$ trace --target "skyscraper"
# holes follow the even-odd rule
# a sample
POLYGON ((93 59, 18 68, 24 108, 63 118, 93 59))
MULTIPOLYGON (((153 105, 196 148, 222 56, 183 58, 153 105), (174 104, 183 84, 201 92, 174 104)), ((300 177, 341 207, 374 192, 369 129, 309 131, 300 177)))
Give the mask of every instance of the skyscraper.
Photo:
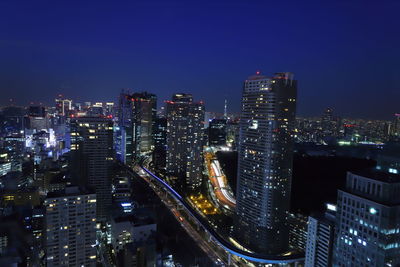
POLYGON ((96 266, 96 194, 84 193, 79 191, 78 187, 67 187, 64 192, 59 192, 49 193, 44 203, 46 210, 45 218, 46 222, 46 266, 96 266))
POLYGON ((309 217, 308 222, 307 239, 306 250, 305 267, 328 267, 332 266, 332 258, 334 242, 336 206, 329 204, 327 204, 328 209, 325 214, 315 214, 309 217))
POLYGON ((128 164, 132 163, 133 159, 132 152, 133 154, 133 144, 132 140, 133 136, 132 113, 132 102, 129 93, 123 90, 119 95, 117 117, 117 121, 115 129, 115 141, 114 139, 117 160, 123 163, 128 164))
POLYGON ((334 256, 334 266, 400 266, 400 175, 391 173, 372 171, 367 172, 353 173, 348 172, 345 190, 338 190, 338 200, 337 207, 335 249, 334 256))
POLYGON ((167 173, 178 177, 183 180, 187 188, 192 189, 198 188, 201 184, 202 180, 202 171, 203 159, 202 155, 203 149, 203 134, 204 112, 204 106, 202 102, 194 102, 191 94, 174 94, 171 102, 167 101, 166 110, 167 108, 167 158, 166 163, 167 173))
POLYGON ((153 162, 156 169, 161 170, 165 170, 166 158, 166 147, 167 125, 167 119, 164 117, 158 117, 155 122, 154 127, 155 127, 154 132, 154 147, 155 145, 153 156, 153 162))
POLYGON ((336 122, 334 117, 333 110, 332 108, 326 108, 321 118, 321 122, 322 134, 324 137, 327 136, 334 136, 336 133, 336 122))
POLYGON ((154 150, 154 127, 157 109, 157 99, 155 95, 145 92, 130 94, 126 91, 122 91, 119 98, 115 144, 117 159, 124 163, 131 163, 145 153, 154 150))
POLYGON ((71 120, 70 126, 71 130, 71 156, 72 162, 71 167, 72 176, 76 183, 90 188, 94 190, 97 196, 97 219, 103 223, 109 216, 112 198, 111 193, 111 169, 113 161, 113 123, 110 119, 101 117, 78 117, 71 120))
POLYGON ((145 92, 135 93, 131 95, 132 107, 133 139, 133 155, 134 159, 140 157, 143 153, 150 152, 154 147, 154 141, 153 137, 154 131, 154 125, 156 117, 157 109, 157 100, 156 95, 145 92))
POLYGON ((249 249, 260 253, 269 254, 281 253, 288 249, 288 227, 287 218, 289 209, 292 168, 293 141, 292 134, 295 119, 296 105, 297 83, 293 78, 293 73, 278 73, 272 78, 260 75, 258 71, 257 74, 248 78, 244 84, 242 103, 242 110, 240 122, 240 130, 237 196, 236 221, 235 225, 236 235, 241 244, 249 249))

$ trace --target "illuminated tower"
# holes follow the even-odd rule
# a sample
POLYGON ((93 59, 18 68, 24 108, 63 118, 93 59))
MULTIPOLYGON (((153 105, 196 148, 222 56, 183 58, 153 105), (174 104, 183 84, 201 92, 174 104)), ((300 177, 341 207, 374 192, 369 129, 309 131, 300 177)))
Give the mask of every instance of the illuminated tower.
POLYGON ((241 244, 249 249, 259 253, 268 254, 275 254, 284 252, 288 247, 288 226, 287 219, 290 201, 290 192, 292 172, 293 141, 292 132, 295 119, 296 106, 297 84, 291 73, 278 73, 272 78, 268 78, 258 73, 245 81, 242 100, 242 110, 240 122, 240 134, 237 195, 237 203, 235 229, 236 235, 241 244))
POLYGON ((135 93, 131 95, 132 107, 132 126, 133 136, 132 140, 133 144, 133 158, 136 159, 140 156, 147 152, 149 152, 154 149, 154 125, 156 117, 157 107, 157 100, 156 95, 145 92, 135 93))
POLYGON ((115 138, 114 142, 117 160, 126 164, 132 163, 133 159, 132 155, 133 151, 132 139, 133 137, 132 122, 132 103, 131 98, 128 91, 122 90, 119 96, 117 114, 115 132, 115 138))
POLYGON ((202 179, 202 170, 203 160, 202 156, 203 142, 204 106, 202 102, 193 102, 192 95, 188 94, 174 94, 172 101, 167 101, 167 151, 166 168, 168 173, 176 176, 183 180, 187 188, 192 189, 196 189, 201 185, 202 179))
POLYGON ((82 185, 94 190, 97 196, 97 220, 104 223, 109 217, 112 198, 111 193, 111 169, 113 161, 113 123, 111 119, 100 117, 79 117, 71 120, 70 126, 71 130, 71 156, 72 164, 71 173, 77 184, 82 185))

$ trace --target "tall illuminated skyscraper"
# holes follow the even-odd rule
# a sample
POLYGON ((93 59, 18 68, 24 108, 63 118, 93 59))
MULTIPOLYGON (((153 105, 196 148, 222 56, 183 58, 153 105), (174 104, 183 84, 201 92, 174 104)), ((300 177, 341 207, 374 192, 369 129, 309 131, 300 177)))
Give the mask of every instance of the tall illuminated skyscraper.
POLYGON ((203 159, 202 155, 203 145, 204 106, 202 102, 194 102, 191 94, 174 94, 172 101, 167 101, 167 154, 166 165, 167 173, 178 177, 183 180, 187 188, 192 189, 198 188, 201 184, 202 180, 202 169, 203 159))
POLYGON ((287 220, 289 208, 292 171, 293 140, 292 133, 296 110, 297 81, 293 79, 293 73, 277 73, 272 79, 261 75, 258 71, 257 74, 248 78, 244 84, 242 103, 242 110, 240 122, 240 134, 236 217, 235 228, 236 236, 241 244, 249 249, 259 253, 268 254, 276 254, 284 252, 288 247, 288 225, 287 220))
POLYGON ((154 126, 156 118, 157 100, 156 95, 145 92, 130 94, 128 92, 122 91, 120 95, 119 100, 117 119, 116 136, 115 140, 117 159, 122 162, 129 164, 131 163, 145 153, 152 151, 154 148, 154 126))
POLYGON ((97 220, 104 223, 109 217, 112 198, 111 191, 111 169, 114 157, 113 148, 113 124, 112 119, 100 117, 79 117, 71 120, 70 126, 71 130, 71 154, 72 164, 71 173, 77 184, 87 187, 94 190, 97 196, 97 220))
POLYGON ((132 140, 133 144, 133 158, 136 159, 144 153, 149 152, 154 148, 154 125, 156 117, 157 107, 157 100, 156 95, 145 92, 135 93, 131 95, 132 107, 132 124, 133 136, 132 140))
POLYGON ((115 138, 114 142, 117 160, 126 164, 132 163, 133 159, 132 152, 133 154, 133 144, 132 140, 133 136, 132 113, 132 104, 131 97, 128 91, 122 90, 119 96, 116 122, 115 133, 115 138))

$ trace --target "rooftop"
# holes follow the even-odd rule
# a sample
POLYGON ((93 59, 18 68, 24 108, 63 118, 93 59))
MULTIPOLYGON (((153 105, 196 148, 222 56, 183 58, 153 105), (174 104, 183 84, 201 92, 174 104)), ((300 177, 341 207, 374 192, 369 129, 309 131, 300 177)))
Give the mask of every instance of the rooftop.
POLYGON ((355 172, 351 172, 351 173, 367 178, 372 179, 386 183, 400 183, 400 175, 391 173, 378 171, 373 169, 369 169, 367 170, 359 171, 355 172))

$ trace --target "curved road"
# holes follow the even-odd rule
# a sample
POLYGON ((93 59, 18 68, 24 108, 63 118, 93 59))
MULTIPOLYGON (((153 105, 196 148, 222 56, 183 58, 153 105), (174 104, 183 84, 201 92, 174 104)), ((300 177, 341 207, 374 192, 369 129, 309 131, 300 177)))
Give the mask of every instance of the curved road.
MULTIPOLYGON (((206 221, 186 202, 184 198, 180 195, 170 186, 164 181, 158 177, 145 167, 143 166, 139 166, 142 170, 150 176, 171 195, 174 199, 178 201, 197 222, 204 229, 211 235, 216 242, 227 251, 232 254, 250 261, 267 264, 285 264, 296 263, 304 261, 304 254, 291 254, 286 256, 276 255, 265 255, 254 253, 248 252, 240 249, 234 245, 227 241, 222 237, 211 227, 207 221, 206 221)), ((127 166, 128 170, 136 174, 131 168, 127 166)))

